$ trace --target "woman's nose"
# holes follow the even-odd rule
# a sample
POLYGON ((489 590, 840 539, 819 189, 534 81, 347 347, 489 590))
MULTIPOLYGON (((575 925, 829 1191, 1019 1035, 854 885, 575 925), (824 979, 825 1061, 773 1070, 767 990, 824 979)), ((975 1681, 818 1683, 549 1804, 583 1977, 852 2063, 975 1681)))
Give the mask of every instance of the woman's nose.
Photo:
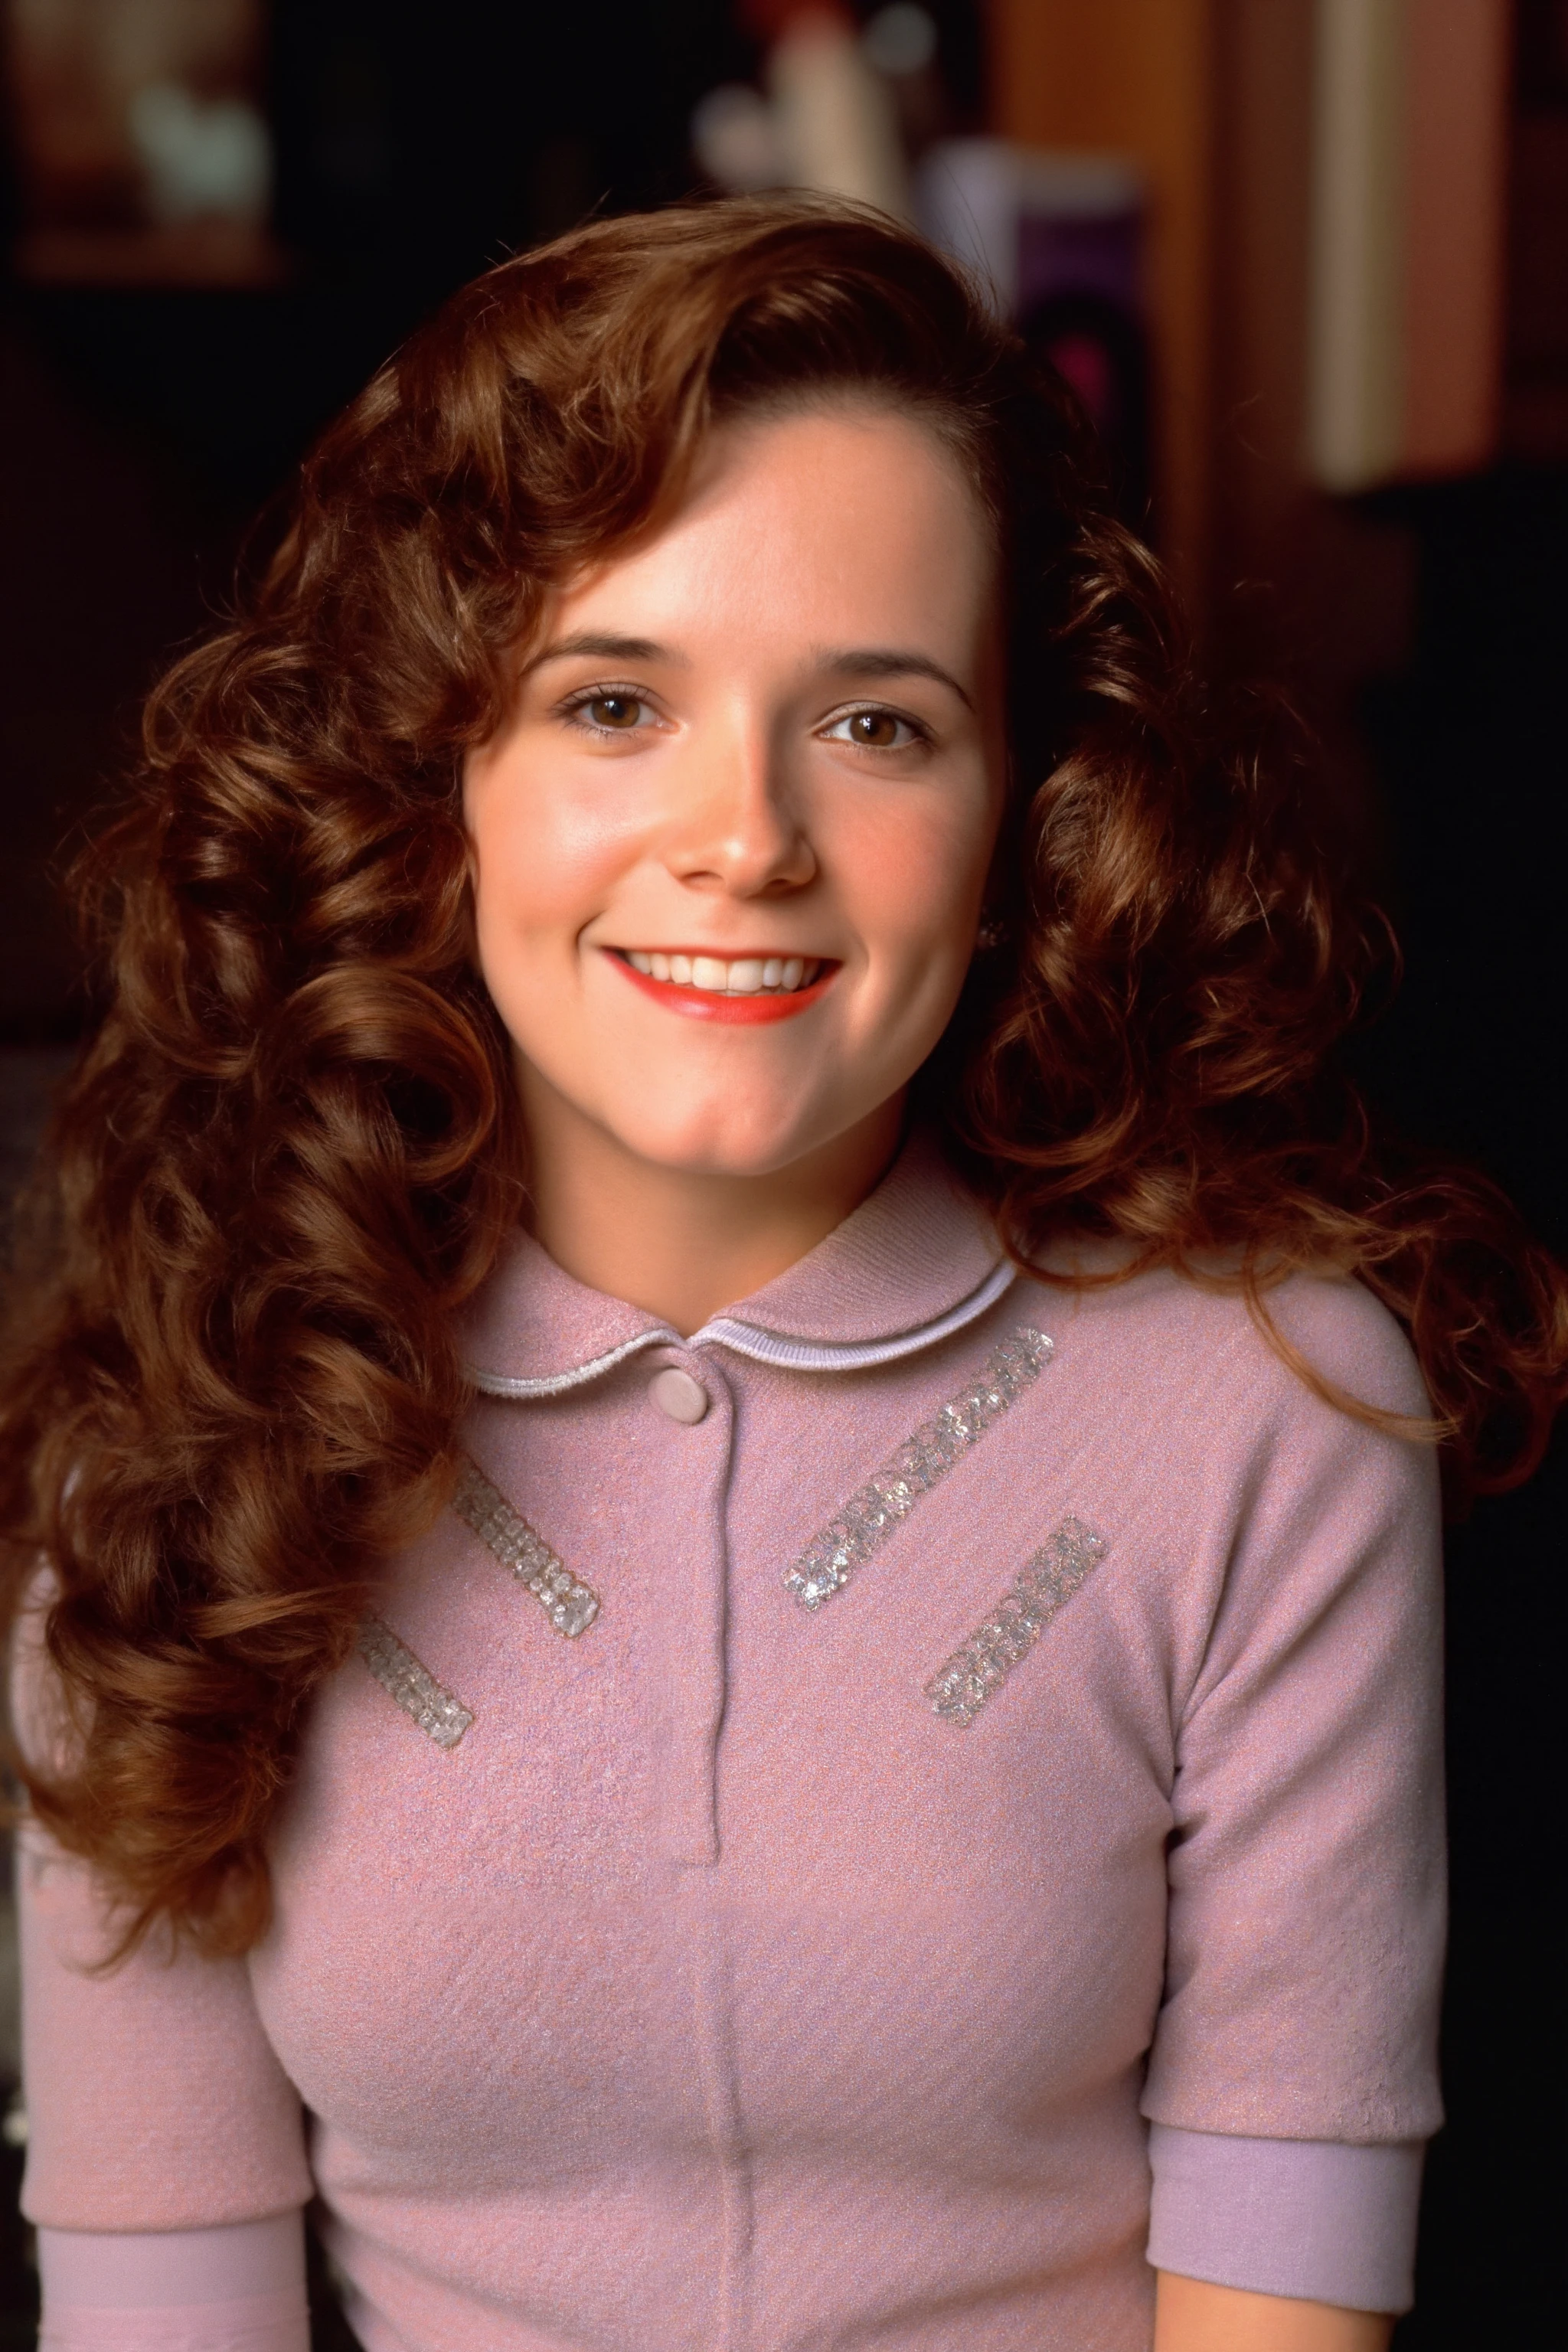
POLYGON ((800 889, 815 877, 818 864, 782 751, 761 726, 736 726, 708 746, 693 746, 691 759, 673 780, 678 798, 665 859, 671 873, 685 886, 752 897, 800 889))

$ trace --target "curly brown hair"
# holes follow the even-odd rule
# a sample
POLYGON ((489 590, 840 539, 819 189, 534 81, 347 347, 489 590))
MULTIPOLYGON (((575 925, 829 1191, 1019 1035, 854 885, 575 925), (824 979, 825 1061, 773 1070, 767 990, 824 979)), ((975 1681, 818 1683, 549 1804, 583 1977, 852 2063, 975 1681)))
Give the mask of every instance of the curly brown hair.
POLYGON ((713 421, 751 406, 853 392, 923 418, 962 461, 994 524, 1008 581, 1013 785, 993 883, 998 930, 921 1085, 927 1107, 1023 1262, 1066 1227, 1120 1240, 1119 1277, 1160 1263, 1242 1290, 1266 1326, 1269 1285, 1308 1264, 1360 1276, 1414 1339, 1458 1487, 1521 1476, 1538 1458, 1568 1365, 1568 1284, 1479 1177, 1391 1171, 1330 1058, 1386 944, 1337 874, 1298 767, 1214 748, 1160 566, 1112 518, 1073 401, 940 257, 886 220, 793 199, 731 202, 594 224, 468 285, 388 363, 305 462, 282 542, 226 628, 178 663, 150 698, 137 790, 76 876, 108 982, 108 1011, 60 1101, 48 1156, 47 1247, 16 1320, 0 1392, 0 1503, 11 1612, 48 1563, 47 1651, 70 1718, 54 1762, 15 1760, 41 1822, 102 1870, 126 1903, 127 1943, 165 1915, 210 1952, 244 1949, 268 1919, 267 1841, 312 1688, 349 1654, 380 1558, 442 1507, 467 1395, 452 1326, 526 1206, 507 1040, 476 972, 459 770, 504 717, 517 656, 552 589, 666 513, 713 421))

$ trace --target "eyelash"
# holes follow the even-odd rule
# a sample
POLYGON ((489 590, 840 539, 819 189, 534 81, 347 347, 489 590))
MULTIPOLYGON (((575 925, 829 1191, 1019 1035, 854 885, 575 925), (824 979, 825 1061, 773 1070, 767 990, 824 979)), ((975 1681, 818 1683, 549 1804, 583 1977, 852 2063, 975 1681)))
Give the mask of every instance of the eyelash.
POLYGON ((650 697, 626 685, 599 682, 578 690, 564 698, 557 708, 563 719, 580 724, 584 731, 601 740, 615 739, 623 740, 628 735, 646 730, 642 728, 611 729, 583 719, 581 715, 592 703, 610 699, 621 699, 651 709, 650 697))
POLYGON ((867 716, 888 719, 908 730, 910 740, 889 746, 851 745, 854 749, 873 753, 895 753, 930 747, 933 740, 931 730, 909 713, 881 704, 859 704, 838 712, 817 731, 833 740, 847 740, 850 739, 832 736, 833 730, 860 717, 867 716))
MULTIPOLYGON (((908 751, 918 748, 929 748, 933 740, 931 729, 911 715, 885 705, 870 703, 852 706, 837 713, 816 731, 826 739, 848 741, 848 738, 834 738, 832 731, 862 716, 886 717, 908 730, 910 740, 889 746, 851 744, 851 748, 874 754, 908 751)), ((593 703, 607 699, 621 699, 651 709, 649 696, 624 684, 600 682, 579 689, 563 699, 559 708, 561 716, 600 740, 620 739, 646 730, 642 728, 614 729, 598 726, 581 716, 593 703)))

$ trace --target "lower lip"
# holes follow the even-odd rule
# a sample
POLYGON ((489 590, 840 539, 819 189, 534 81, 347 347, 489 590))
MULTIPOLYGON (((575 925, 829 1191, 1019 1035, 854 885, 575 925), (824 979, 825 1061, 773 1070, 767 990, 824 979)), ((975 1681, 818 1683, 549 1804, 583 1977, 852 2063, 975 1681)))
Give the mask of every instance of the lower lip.
POLYGON ((662 1005, 690 1019, 730 1025, 753 1025, 787 1021, 813 1006, 832 983, 838 967, 833 966, 808 987, 784 993, 733 994, 706 991, 659 981, 641 972, 619 956, 609 959, 643 992, 662 1005))

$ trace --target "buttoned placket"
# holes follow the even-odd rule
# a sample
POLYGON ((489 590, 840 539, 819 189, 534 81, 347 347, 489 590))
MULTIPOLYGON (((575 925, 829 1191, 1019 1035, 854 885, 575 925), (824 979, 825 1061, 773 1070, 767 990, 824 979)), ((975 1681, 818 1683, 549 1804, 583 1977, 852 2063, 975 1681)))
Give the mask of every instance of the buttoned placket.
POLYGON ((656 1415, 667 1431, 670 1476, 694 1503, 700 1536, 689 1541, 682 1557, 655 1563, 670 1598, 662 1616, 665 1657, 661 1698, 666 1722, 666 1742, 659 1795, 659 1840, 664 1855, 674 1864, 700 1867, 714 1864, 721 1853, 717 1802, 718 1748, 726 1699, 728 1592, 727 1506, 733 1465, 734 1401, 729 1381, 705 1352, 678 1344, 650 1349, 638 1371, 644 1382, 645 1410, 656 1415))
POLYGON ((660 1844, 674 1874, 674 1900, 682 1917, 682 1965, 690 1990, 693 2074, 700 2087, 718 2190, 718 2257, 712 2273, 714 2352, 746 2352, 752 2336, 749 2321, 753 2196, 741 2103, 732 1986, 733 1958, 720 1890, 722 1837, 718 1810, 719 1755, 727 1697, 731 1564, 728 1525, 736 1426, 733 1382, 708 1348, 668 1344, 650 1351, 646 1362, 645 1408, 667 1423, 670 1474, 693 1504, 702 1536, 681 1559, 658 1562, 673 1599, 663 1617, 665 1650, 662 1693, 667 1725, 659 1801, 660 1844))

